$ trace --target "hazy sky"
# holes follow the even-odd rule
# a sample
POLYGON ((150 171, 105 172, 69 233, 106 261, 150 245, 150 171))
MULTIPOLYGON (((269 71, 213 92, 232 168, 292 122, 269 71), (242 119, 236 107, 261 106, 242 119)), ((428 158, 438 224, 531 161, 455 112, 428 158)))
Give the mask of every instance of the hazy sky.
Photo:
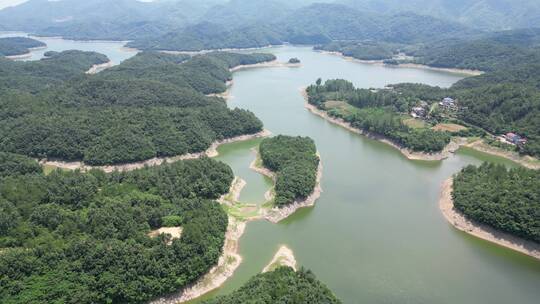
POLYGON ((27 0, 0 0, 0 9, 10 6, 16 5, 22 3, 26 1, 27 0))

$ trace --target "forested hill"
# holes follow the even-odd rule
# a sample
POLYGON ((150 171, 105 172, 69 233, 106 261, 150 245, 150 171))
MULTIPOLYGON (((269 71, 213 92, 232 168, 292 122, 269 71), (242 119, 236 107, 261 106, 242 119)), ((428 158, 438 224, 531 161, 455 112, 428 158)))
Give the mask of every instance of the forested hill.
POLYGON ((540 61, 540 29, 529 29, 501 32, 485 35, 481 38, 477 39, 467 40, 460 39, 456 40, 445 40, 432 42, 424 45, 409 53, 417 58, 416 62, 436 67, 471 69, 486 71, 493 71, 511 68, 531 63, 540 61))
POLYGON ((30 0, 17 6, 0 10, 0 29, 16 31, 24 31, 47 36, 61 36, 74 39, 80 39, 125 40, 144 37, 150 37, 164 33, 192 23, 205 14, 209 8, 225 1, 221 0, 184 0, 162 1, 112 0, 65 0, 59 1, 37 0, 30 0))
POLYGON ((369 39, 381 41, 408 43, 424 42, 432 40, 475 35, 477 32, 459 24, 426 16, 422 16, 411 13, 396 14, 391 16, 362 12, 343 5, 331 4, 314 4, 291 11, 277 20, 261 21, 239 25, 224 25, 212 20, 193 25, 179 31, 174 31, 160 36, 135 40, 127 45, 142 49, 165 50, 182 50, 187 51, 208 49, 241 48, 259 47, 271 44, 282 44, 286 42, 297 44, 317 44, 324 43, 334 40, 364 40, 369 39))
POLYGON ((252 278, 238 290, 229 295, 216 298, 212 300, 205 301, 204 304, 236 304, 259 303, 269 304, 278 303, 288 303, 299 304, 303 303, 318 304, 338 304, 342 302, 323 284, 316 277, 311 271, 301 270, 297 272, 288 267, 281 267, 271 272, 260 274, 252 278))
POLYGON ((293 203, 299 199, 304 199, 311 195, 316 187, 318 166, 320 161, 317 155, 317 150, 313 139, 306 137, 295 137, 280 135, 275 137, 264 139, 260 145, 259 150, 263 166, 276 173, 275 197, 274 204, 280 208, 293 203))
POLYGON ((438 18, 457 21, 468 26, 486 30, 502 30, 512 28, 540 27, 540 2, 533 0, 522 0, 518 1, 512 0, 425 0, 338 0, 339 3, 343 3, 362 10, 379 13, 391 13, 414 12, 419 14, 432 16, 438 18))
MULTIPOLYGON (((135 162, 156 157, 164 157, 204 151, 215 141, 240 135, 257 133, 262 130, 262 123, 249 111, 228 108, 222 99, 204 96, 206 94, 223 92, 226 88, 224 82, 232 78, 228 68, 243 64, 257 63, 276 59, 273 55, 263 54, 248 55, 224 53, 214 53, 191 58, 157 53, 141 53, 116 67, 94 75, 81 74, 69 80, 52 84, 30 95, 22 91, 32 83, 38 82, 49 73, 46 68, 42 74, 26 77, 21 76, 17 91, 7 90, 0 99, 0 146, 2 151, 18 153, 38 158, 55 158, 68 161, 83 160, 88 164, 99 165, 135 162)), ((10 62, 14 67, 7 76, 19 73, 26 63, 10 62)))
POLYGON ((34 39, 23 37, 8 37, 4 38, 0 38, 0 56, 10 56, 21 55, 25 54, 29 52, 31 48, 42 47, 46 46, 46 44, 40 41, 34 39))
POLYGON ((14 61, 0 57, 0 93, 9 89, 14 89, 34 93, 61 83, 66 80, 83 74, 96 64, 100 64, 110 61, 106 56, 98 53, 78 51, 53 52, 49 52, 45 53, 46 57, 38 61, 14 61))
POLYGON ((464 213, 467 217, 500 230, 535 242, 540 243, 540 171, 521 168, 507 170, 504 166, 485 163, 479 167, 470 166, 463 169, 454 179, 452 196, 455 208, 464 213))
POLYGON ((89 173, 56 171, 44 176, 36 161, 16 155, 0 153, 0 302, 4 304, 27 303, 77 303, 81 304, 130 303, 145 303, 154 297, 176 291, 194 282, 216 264, 221 253, 228 222, 226 212, 213 200, 228 191, 233 178, 232 170, 224 164, 207 158, 180 162, 124 173, 107 174, 97 170, 89 173), (150 231, 165 226, 182 228, 180 238, 173 239, 167 233, 150 238, 150 231))

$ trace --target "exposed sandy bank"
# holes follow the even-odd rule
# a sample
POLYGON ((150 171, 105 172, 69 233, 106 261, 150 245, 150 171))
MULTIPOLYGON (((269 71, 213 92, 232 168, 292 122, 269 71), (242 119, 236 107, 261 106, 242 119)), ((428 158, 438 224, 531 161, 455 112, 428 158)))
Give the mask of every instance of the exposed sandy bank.
POLYGON ((277 223, 285 219, 296 212, 297 210, 302 208, 314 206, 316 201, 320 196, 322 192, 321 182, 323 169, 322 162, 323 161, 319 161, 317 172, 316 181, 316 185, 311 194, 306 198, 300 200, 296 200, 292 203, 281 208, 275 207, 269 209, 265 209, 263 214, 263 218, 273 223, 277 223))
POLYGON ((231 94, 232 85, 234 84, 234 81, 232 80, 226 82, 226 89, 225 91, 221 93, 216 93, 208 94, 205 96, 212 97, 217 97, 222 98, 227 101, 229 101, 233 97, 231 94))
POLYGON ((341 52, 335 52, 315 50, 321 53, 326 54, 333 55, 341 57, 346 60, 351 61, 367 64, 371 64, 383 66, 387 66, 399 68, 407 68, 422 69, 438 71, 465 75, 470 76, 478 76, 484 74, 484 71, 464 69, 452 68, 443 68, 433 67, 425 65, 419 64, 408 63, 396 65, 386 65, 383 60, 363 60, 348 56, 343 55, 341 52))
POLYGON ((38 47, 28 48, 28 52, 23 54, 14 55, 8 56, 5 57, 12 60, 18 60, 31 58, 32 56, 32 52, 35 51, 40 50, 47 49, 47 46, 40 46, 38 47))
POLYGON ((222 204, 226 204, 231 205, 239 201, 240 194, 243 189, 247 184, 247 182, 241 178, 237 177, 235 177, 229 190, 229 192, 221 196, 217 201, 221 203, 222 204))
POLYGON ((33 53, 29 52, 27 53, 16 55, 5 56, 5 58, 11 59, 12 60, 16 60, 27 59, 32 57, 32 54, 33 53))
POLYGON ((355 128, 349 123, 340 118, 330 116, 326 112, 319 109, 315 106, 308 103, 307 92, 302 88, 302 93, 305 99, 305 107, 311 112, 325 119, 350 131, 387 144, 397 149, 406 157, 411 160, 438 161, 448 158, 451 154, 458 150, 460 146, 465 140, 459 139, 453 139, 440 153, 426 153, 410 151, 409 149, 404 148, 385 137, 381 135, 355 128))
POLYGON ((200 158, 204 156, 215 157, 218 155, 217 148, 221 145, 235 142, 244 141, 252 139, 266 137, 271 134, 268 130, 264 130, 258 133, 247 135, 243 135, 215 142, 204 152, 187 154, 172 157, 162 158, 154 158, 139 162, 118 165, 100 166, 91 166, 87 165, 82 162, 69 162, 46 160, 41 160, 40 164, 62 169, 73 170, 80 169, 78 170, 86 171, 92 169, 99 169, 109 173, 115 171, 129 171, 143 168, 146 166, 156 166, 165 163, 171 163, 183 160, 200 158))
POLYGON ((488 145, 482 140, 478 140, 470 143, 464 144, 465 147, 471 148, 477 151, 504 158, 508 159, 517 163, 527 168, 539 170, 540 168, 540 160, 530 156, 523 156, 516 152, 506 150, 488 145))
POLYGON ((237 220, 233 217, 229 217, 229 223, 225 237, 225 241, 222 255, 219 259, 218 264, 212 268, 209 272, 202 277, 194 284, 176 293, 166 296, 158 298, 150 302, 152 304, 173 304, 186 302, 199 297, 221 286, 227 279, 233 275, 235 271, 241 263, 242 257, 238 254, 239 240, 245 231, 246 223, 237 220))
POLYGON ((444 216, 455 228, 477 237, 516 251, 520 252, 540 260, 540 244, 525 240, 497 230, 484 224, 477 223, 466 218, 461 212, 454 208, 452 196, 453 177, 443 182, 440 196, 439 205, 441 211, 444 216))
POLYGON ((235 72, 241 70, 254 68, 275 67, 299 67, 302 65, 300 64, 295 64, 283 62, 280 62, 276 60, 272 61, 266 62, 257 63, 257 64, 244 65, 240 65, 230 69, 230 72, 235 72))
POLYGON ((86 74, 95 74, 100 72, 101 71, 111 67, 114 65, 112 61, 108 61, 108 62, 101 64, 96 64, 91 67, 87 72, 86 70, 86 74))
POLYGON ((215 52, 235 52, 252 51, 266 49, 274 47, 278 47, 281 45, 269 45, 261 47, 243 48, 232 48, 212 49, 208 49, 196 51, 180 51, 162 50, 158 52, 160 52, 168 54, 179 55, 177 54, 189 55, 193 56, 194 55, 198 55, 210 53, 215 52))
POLYGON ((282 266, 287 266, 293 268, 296 272, 297 268, 297 262, 294 255, 293 251, 283 244, 276 253, 270 263, 266 265, 262 271, 263 273, 267 272, 272 271, 276 268, 282 266))

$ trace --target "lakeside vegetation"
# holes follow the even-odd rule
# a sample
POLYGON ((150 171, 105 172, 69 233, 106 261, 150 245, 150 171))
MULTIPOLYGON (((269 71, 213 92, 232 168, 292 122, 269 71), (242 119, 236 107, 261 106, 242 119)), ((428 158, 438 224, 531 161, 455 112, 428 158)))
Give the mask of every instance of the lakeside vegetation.
POLYGON ((323 284, 316 277, 311 271, 302 269, 296 272, 291 267, 279 267, 276 270, 256 275, 240 288, 229 295, 218 297, 214 299, 203 302, 205 304, 262 303, 266 304, 281 303, 291 303, 298 304, 302 303, 323 304, 337 304, 342 302, 323 284))
POLYGON ((316 153, 317 151, 314 141, 308 137, 295 137, 279 135, 275 137, 264 139, 259 146, 259 151, 262 161, 263 166, 276 173, 275 197, 274 204, 279 207, 283 207, 292 203, 298 199, 307 198, 313 191, 316 185, 318 165, 320 160, 316 153))
POLYGON ((44 47, 47 45, 40 41, 33 39, 25 37, 6 37, 4 38, 0 38, 0 56, 14 56, 28 54, 31 48, 44 47))
POLYGON ((478 222, 519 237, 540 243, 540 171, 522 168, 508 169, 501 165, 486 163, 479 167, 469 166, 464 169, 454 177, 453 190, 452 196, 455 208, 469 218, 478 222))
POLYGON ((227 192, 233 179, 233 172, 227 165, 207 158, 185 161, 123 173, 106 174, 98 170, 87 173, 76 171, 54 171, 46 176, 38 169, 36 162, 24 157, 2 154, 2 164, 8 158, 8 165, 3 165, 0 188, 0 302, 5 303, 143 303, 155 296, 175 291, 194 282, 217 262, 221 252, 228 220, 224 211, 214 199, 227 192), (171 240, 166 234, 153 238, 148 236, 149 231, 172 224, 183 228, 181 238, 171 240))
MULTIPOLYGON (((469 40, 461 39, 435 41, 419 46, 406 46, 401 49, 416 57, 395 63, 414 62, 435 67, 450 68, 479 69, 487 72, 479 76, 465 78, 448 89, 417 84, 399 84, 372 92, 365 91, 363 98, 382 100, 383 106, 393 102, 402 111, 406 108, 400 100, 406 99, 426 102, 431 105, 447 97, 451 97, 457 101, 457 108, 453 112, 442 113, 445 118, 458 121, 469 126, 473 133, 467 132, 458 135, 463 136, 487 136, 487 142, 496 144, 495 136, 508 133, 515 133, 527 139, 527 144, 511 147, 518 152, 536 157, 540 156, 540 92, 539 53, 537 48, 540 43, 540 29, 527 29, 494 33, 482 38, 469 40)), ((359 48, 357 43, 348 42, 331 44, 319 47, 347 53, 351 56, 358 57, 348 47, 359 48)), ((388 50, 380 52, 383 57, 391 50, 397 52, 396 46, 389 46, 388 50)), ((314 101, 318 106, 322 100, 314 101)))
POLYGON ((229 109, 222 99, 204 95, 226 91, 225 82, 233 77, 229 69, 235 66, 274 60, 275 56, 268 54, 252 54, 212 53, 194 57, 170 55, 157 53, 141 53, 117 66, 94 75, 85 75, 81 67, 89 68, 90 63, 101 63, 107 61, 106 57, 96 53, 88 54, 80 52, 69 51, 51 55, 52 57, 31 63, 5 62, 0 68, 5 71, 6 86, 0 100, 0 144, 2 151, 22 154, 38 158, 47 158, 75 161, 81 160, 90 165, 103 165, 135 162, 157 157, 173 156, 204 151, 215 141, 246 134, 253 134, 262 130, 262 123, 251 112, 239 109, 229 109), (75 63, 71 61, 81 57, 87 60, 75 63), (21 81, 10 82, 10 75, 21 81))
MULTIPOLYGON (((450 142, 452 134, 442 131, 435 131, 428 127, 412 127, 405 123, 404 117, 409 118, 408 113, 420 100, 399 95, 389 89, 378 92, 367 89, 355 88, 353 84, 345 80, 337 80, 328 80, 323 84, 319 79, 316 85, 309 86, 306 90, 308 97, 308 102, 332 116, 340 118, 349 123, 354 127, 378 135, 382 135, 401 146, 413 151, 430 153, 442 151, 450 142)), ((436 123, 439 118, 433 112, 433 119, 436 123)))

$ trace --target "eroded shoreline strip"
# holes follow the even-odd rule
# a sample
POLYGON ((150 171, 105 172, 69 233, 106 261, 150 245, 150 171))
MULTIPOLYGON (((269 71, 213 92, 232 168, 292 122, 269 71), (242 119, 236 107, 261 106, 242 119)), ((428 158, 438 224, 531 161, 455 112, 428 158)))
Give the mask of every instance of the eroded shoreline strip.
POLYGON ((206 151, 195 153, 190 153, 172 157, 158 158, 154 158, 143 161, 119 165, 93 166, 87 165, 82 162, 70 162, 47 160, 41 160, 40 165, 49 166, 61 169, 87 171, 93 169, 99 169, 107 173, 110 173, 116 171, 122 172, 126 171, 130 171, 143 168, 147 166, 156 166, 165 163, 172 163, 183 160, 196 159, 204 156, 211 157, 215 157, 219 155, 217 148, 221 145, 236 142, 245 141, 253 139, 267 137, 272 133, 265 129, 263 131, 253 134, 239 136, 214 142, 206 151))
MULTIPOLYGON (((299 209, 314 206, 316 201, 320 196, 323 190, 322 189, 321 182, 323 174, 323 167, 321 158, 319 153, 317 153, 319 160, 316 176, 316 183, 315 187, 309 196, 305 198, 296 200, 290 204, 280 208, 276 207, 268 208, 270 207, 262 208, 261 209, 260 217, 273 223, 278 223, 295 213, 299 209)), ((250 165, 250 169, 272 179, 274 185, 270 190, 265 193, 265 199, 268 201, 272 201, 274 197, 274 189, 276 181, 276 173, 262 166, 258 150, 254 149, 254 153, 256 153, 256 158, 250 165)))
POLYGON ((384 136, 353 127, 351 124, 340 118, 330 116, 328 113, 317 108, 316 106, 309 104, 306 89, 302 87, 302 94, 305 100, 305 107, 312 113, 319 116, 332 123, 340 126, 354 133, 382 142, 391 146, 398 150, 407 158, 411 160, 438 161, 446 159, 453 153, 458 150, 461 144, 459 140, 453 140, 444 148, 442 152, 436 153, 432 153, 414 152, 400 146, 384 136))
MULTIPOLYGON (((485 72, 479 70, 475 70, 454 68, 446 68, 434 67, 426 65, 421 64, 409 63, 403 63, 405 64, 391 65, 391 67, 402 68, 408 68, 430 70, 451 73, 456 74, 460 74, 470 76, 478 76, 484 74, 485 72)), ((363 60, 359 59, 349 56, 347 56, 340 52, 336 51, 313 50, 319 52, 325 54, 337 56, 342 58, 347 61, 383 66, 390 66, 385 64, 383 60, 363 60)))
POLYGON ((467 219, 464 214, 457 210, 454 206, 452 195, 453 187, 453 178, 450 178, 442 183, 439 203, 439 207, 443 215, 449 223, 453 225, 457 229, 474 236, 482 239, 527 255, 540 260, 540 244, 535 243, 509 234, 495 229, 489 226, 467 219))
POLYGON ((467 138, 457 137, 452 138, 451 142, 439 153, 432 153, 414 152, 402 147, 383 136, 359 129, 354 127, 349 123, 340 118, 330 116, 329 114, 313 105, 309 104, 307 93, 305 88, 301 88, 302 94, 305 100, 305 107, 311 112, 332 123, 340 126, 354 133, 388 144, 401 152, 408 160, 440 161, 449 158, 454 153, 462 147, 467 147, 479 152, 507 159, 529 169, 540 169, 540 160, 534 158, 529 156, 520 156, 518 153, 504 150, 487 145, 480 139, 473 142, 468 142, 467 138))

